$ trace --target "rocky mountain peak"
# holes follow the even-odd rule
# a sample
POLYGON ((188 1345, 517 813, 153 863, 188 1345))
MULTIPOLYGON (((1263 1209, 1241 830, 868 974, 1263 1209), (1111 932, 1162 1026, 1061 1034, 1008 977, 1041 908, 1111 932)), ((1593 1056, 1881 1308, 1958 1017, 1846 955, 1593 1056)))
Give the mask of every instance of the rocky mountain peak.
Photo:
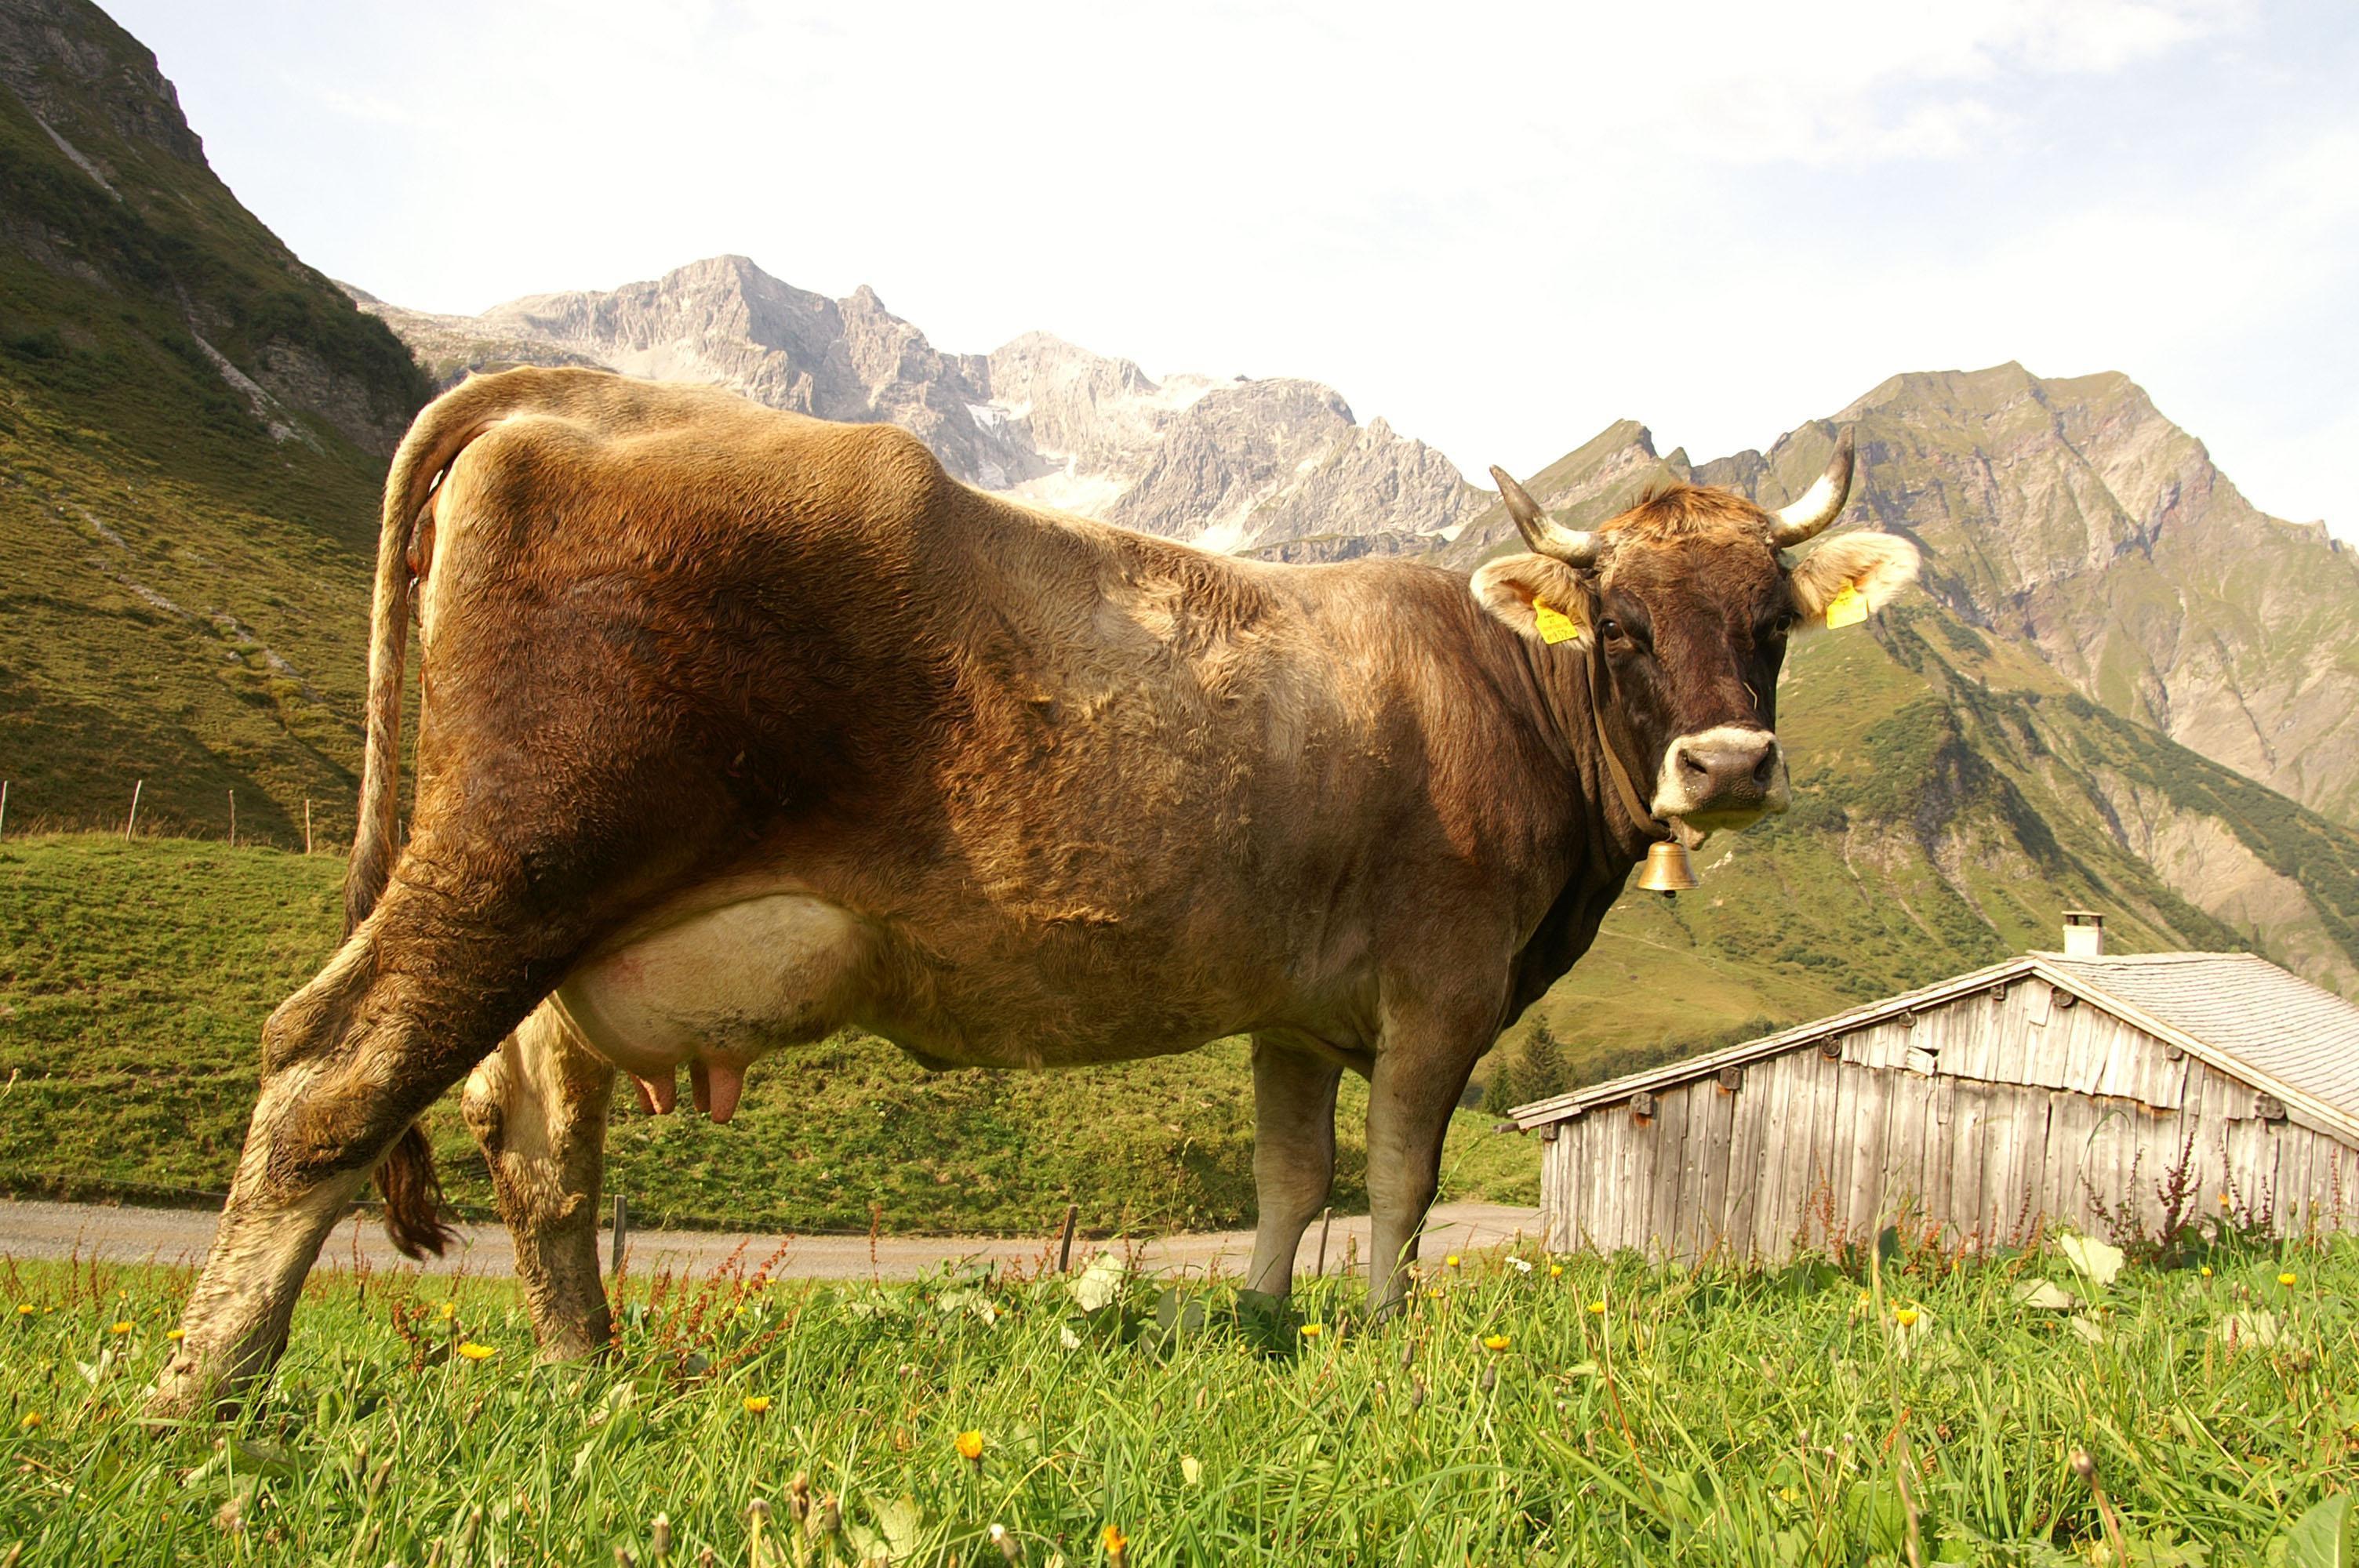
MULTIPOLYGON (((162 74, 153 53, 94 6, 81 0, 0 0, 0 77, 62 147, 95 114, 114 135, 151 146, 184 163, 205 166, 201 141, 189 125, 172 83, 162 74)), ((87 155, 75 146, 77 160, 87 155)))
POLYGON ((1315 535, 1347 555, 1446 531, 1477 496, 1440 454, 1381 425, 1361 428, 1348 403, 1332 389, 1310 380, 1148 376, 1135 362, 1098 354, 1042 331, 1023 334, 987 355, 944 353, 864 284, 841 301, 780 283, 746 257, 724 254, 619 289, 528 296, 468 319, 408 311, 354 292, 354 297, 402 334, 446 385, 470 371, 527 362, 601 365, 627 374, 723 385, 771 406, 842 420, 892 420, 918 433, 961 479, 1034 501, 1223 548, 1250 548, 1315 535))

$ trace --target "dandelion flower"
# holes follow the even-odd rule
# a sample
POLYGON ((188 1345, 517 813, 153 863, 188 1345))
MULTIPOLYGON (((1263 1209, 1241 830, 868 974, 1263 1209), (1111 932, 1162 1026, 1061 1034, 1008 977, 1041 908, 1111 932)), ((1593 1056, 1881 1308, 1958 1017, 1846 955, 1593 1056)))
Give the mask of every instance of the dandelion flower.
POLYGON ((772 1408, 773 1399, 766 1395, 753 1395, 743 1398, 743 1409, 749 1414, 759 1415, 766 1413, 772 1408))
POLYGON ((958 1454, 970 1463, 979 1463, 983 1454, 984 1444, 984 1434, 978 1430, 970 1429, 958 1433, 954 1439, 954 1446, 958 1454))
POLYGON ((22 1418, 21 1426, 22 1430, 29 1432, 43 1425, 45 1418, 38 1412, 28 1412, 22 1418))
POLYGON ((1917 1309, 1909 1307, 1899 1307, 1895 1310, 1894 1315, 1896 1323, 1904 1329, 1913 1327, 1919 1320, 1920 1314, 1917 1309))
POLYGON ((1488 1336, 1483 1338, 1482 1343, 1485 1348, 1495 1353, 1503 1352, 1508 1348, 1512 1341, 1508 1335, 1501 1333, 1488 1336))
POLYGON ((2231 1199, 2229 1195, 2223 1193, 2218 1195, 2218 1203, 2224 1207, 2231 1206, 2231 1199))
POLYGON ((1461 1259, 1458 1254, 1452 1253, 1446 1256, 1445 1260, 1445 1267, 1455 1270, 1461 1267, 1461 1259))
POLYGON ((186 1338, 186 1329, 176 1326, 167 1332, 166 1338, 170 1341, 177 1342, 186 1338))
POLYGON ((117 1336, 125 1336, 130 1334, 135 1326, 132 1321, 123 1320, 111 1324, 110 1332, 117 1336))
POLYGON ((2213 1277, 2213 1271, 2210 1265, 2202 1265, 2200 1269, 2200 1276, 2206 1279, 2213 1277))
POLYGON ((456 1314, 456 1301, 445 1300, 439 1306, 439 1315, 440 1319, 447 1322, 454 1318, 456 1314))
POLYGON ((1323 1325, 1316 1323, 1309 1323, 1301 1325, 1300 1332, 1304 1337, 1314 1339, 1320 1336, 1323 1332, 1323 1325))
POLYGON ((479 1362, 496 1355, 495 1347, 469 1340, 462 1342, 457 1347, 458 1354, 468 1360, 479 1362))
POLYGON ((1594 1300, 1587 1303, 1586 1310, 1593 1315, 1603 1315, 1606 1311, 1606 1303, 1602 1300, 1594 1300))
POLYGON ((2297 1284, 2298 1277, 2294 1272, 2288 1271, 2279 1272, 2277 1281, 2282 1286, 2289 1288, 2297 1284))
POLYGON ((1109 1523, 1103 1528, 1102 1541, 1110 1563, 1115 1568, 1123 1568, 1126 1561, 1126 1552, 1129 1542, 1118 1525, 1109 1523))
POLYGON ((32 1303, 21 1303, 16 1310, 19 1316, 29 1316, 35 1314, 36 1308, 32 1303))
POLYGON ((1553 1279, 1561 1277, 1564 1271, 1563 1265, 1560 1263, 1550 1263, 1549 1270, 1549 1277, 1553 1279))

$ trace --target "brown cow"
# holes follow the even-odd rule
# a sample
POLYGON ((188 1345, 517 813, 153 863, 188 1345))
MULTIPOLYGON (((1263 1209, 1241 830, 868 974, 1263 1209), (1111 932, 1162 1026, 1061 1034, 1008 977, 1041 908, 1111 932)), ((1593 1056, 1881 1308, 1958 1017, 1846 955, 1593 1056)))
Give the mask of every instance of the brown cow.
POLYGON ((593 1242, 607 1098, 618 1066, 662 1105, 683 1062, 718 1119, 754 1058, 857 1025, 932 1065, 1049 1066, 1178 1053, 1228 1035, 1252 1035, 1260 1221, 1248 1283, 1283 1293, 1301 1233, 1329 1193, 1339 1075, 1366 1076, 1375 1301, 1395 1299, 1434 1188, 1444 1129, 1477 1057, 1586 948, 1630 871, 1669 821, 1732 828, 1786 804, 1773 702, 1787 633, 1847 585, 1880 600, 1914 572, 1914 549, 1881 534, 1843 535, 1791 567, 1780 556, 1841 511, 1852 468, 1847 437, 1818 488, 1781 515, 1720 491, 1672 489, 1588 535, 1561 529, 1500 476, 1531 547, 1464 575, 1400 561, 1299 568, 1232 559, 968 489, 898 428, 821 423, 709 392, 529 368, 469 381, 420 415, 388 476, 376 589, 363 819, 346 890, 352 934, 327 968, 267 1022, 259 1099, 217 1239, 157 1397, 160 1410, 191 1411, 272 1360, 323 1234, 382 1161, 390 1229, 411 1250, 444 1239, 418 1116, 462 1075, 546 1354, 592 1351, 609 1337, 593 1242), (397 722, 414 576, 423 696, 411 838, 396 836, 397 722), (1542 601, 1587 630, 1552 643, 1534 621, 1542 601))

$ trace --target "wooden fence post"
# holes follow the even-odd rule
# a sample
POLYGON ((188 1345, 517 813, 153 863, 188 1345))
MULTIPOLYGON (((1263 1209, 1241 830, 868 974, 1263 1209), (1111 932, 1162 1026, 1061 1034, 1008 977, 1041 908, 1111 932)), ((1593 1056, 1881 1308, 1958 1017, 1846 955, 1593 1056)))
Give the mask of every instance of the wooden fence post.
POLYGON ((1321 1276, 1325 1275, 1330 1227, 1332 1224, 1332 1209, 1331 1205, 1322 1212, 1320 1238, 1315 1273, 1321 1276))
POLYGON ((1078 1204, 1070 1202, 1063 1222, 1059 1249, 1058 1271, 1060 1274, 1069 1272, 1071 1249, 1078 1217, 1078 1204))
POLYGON ((144 786, 144 778, 135 782, 135 793, 125 830, 125 840, 131 841, 136 827, 136 816, 144 786))
POLYGON ((629 1208, 627 1195, 618 1192, 614 1196, 610 1274, 619 1278, 624 1265, 629 1228, 629 1208))

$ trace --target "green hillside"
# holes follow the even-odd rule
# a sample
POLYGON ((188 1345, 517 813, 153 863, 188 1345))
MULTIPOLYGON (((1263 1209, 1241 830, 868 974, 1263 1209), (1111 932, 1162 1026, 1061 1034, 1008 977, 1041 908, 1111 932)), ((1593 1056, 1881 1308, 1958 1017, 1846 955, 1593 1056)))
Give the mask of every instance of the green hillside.
POLYGON ((140 779, 144 817, 158 826, 224 830, 234 789, 242 831, 299 843, 303 800, 316 799, 321 829, 340 839, 349 832, 375 503, 384 457, 429 387, 397 340, 282 245, 212 174, 151 55, 93 6, 71 0, 12 0, 0 13, 0 776, 8 779, 10 821, 78 825, 121 820, 140 779))
MULTIPOLYGON (((86 835, 6 839, 0 850, 0 1192, 196 1202, 226 1187, 257 1079, 256 1044, 266 1013, 323 962, 339 935, 342 860, 199 842, 86 835)), ((1189 1056, 1060 1073, 926 1073, 881 1041, 847 1035, 757 1066, 735 1121, 722 1128, 691 1114, 648 1118, 623 1093, 612 1129, 609 1181, 648 1221, 802 1230, 866 1229, 874 1202, 891 1229, 907 1233, 1038 1233, 1058 1223, 1070 1196, 1091 1229, 1232 1227, 1251 1222, 1251 1081, 1243 1044, 1228 1042, 1189 1056)), ((1449 1195, 1536 1203, 1537 1146, 1491 1133, 1489 1119, 1465 1113, 1453 1130, 1444 1180, 1449 1195)), ((489 1182, 451 1097, 429 1120, 452 1199, 487 1211, 489 1182)), ((1339 1127, 1338 1206, 1364 1211, 1364 1087, 1346 1087, 1339 1127)))

